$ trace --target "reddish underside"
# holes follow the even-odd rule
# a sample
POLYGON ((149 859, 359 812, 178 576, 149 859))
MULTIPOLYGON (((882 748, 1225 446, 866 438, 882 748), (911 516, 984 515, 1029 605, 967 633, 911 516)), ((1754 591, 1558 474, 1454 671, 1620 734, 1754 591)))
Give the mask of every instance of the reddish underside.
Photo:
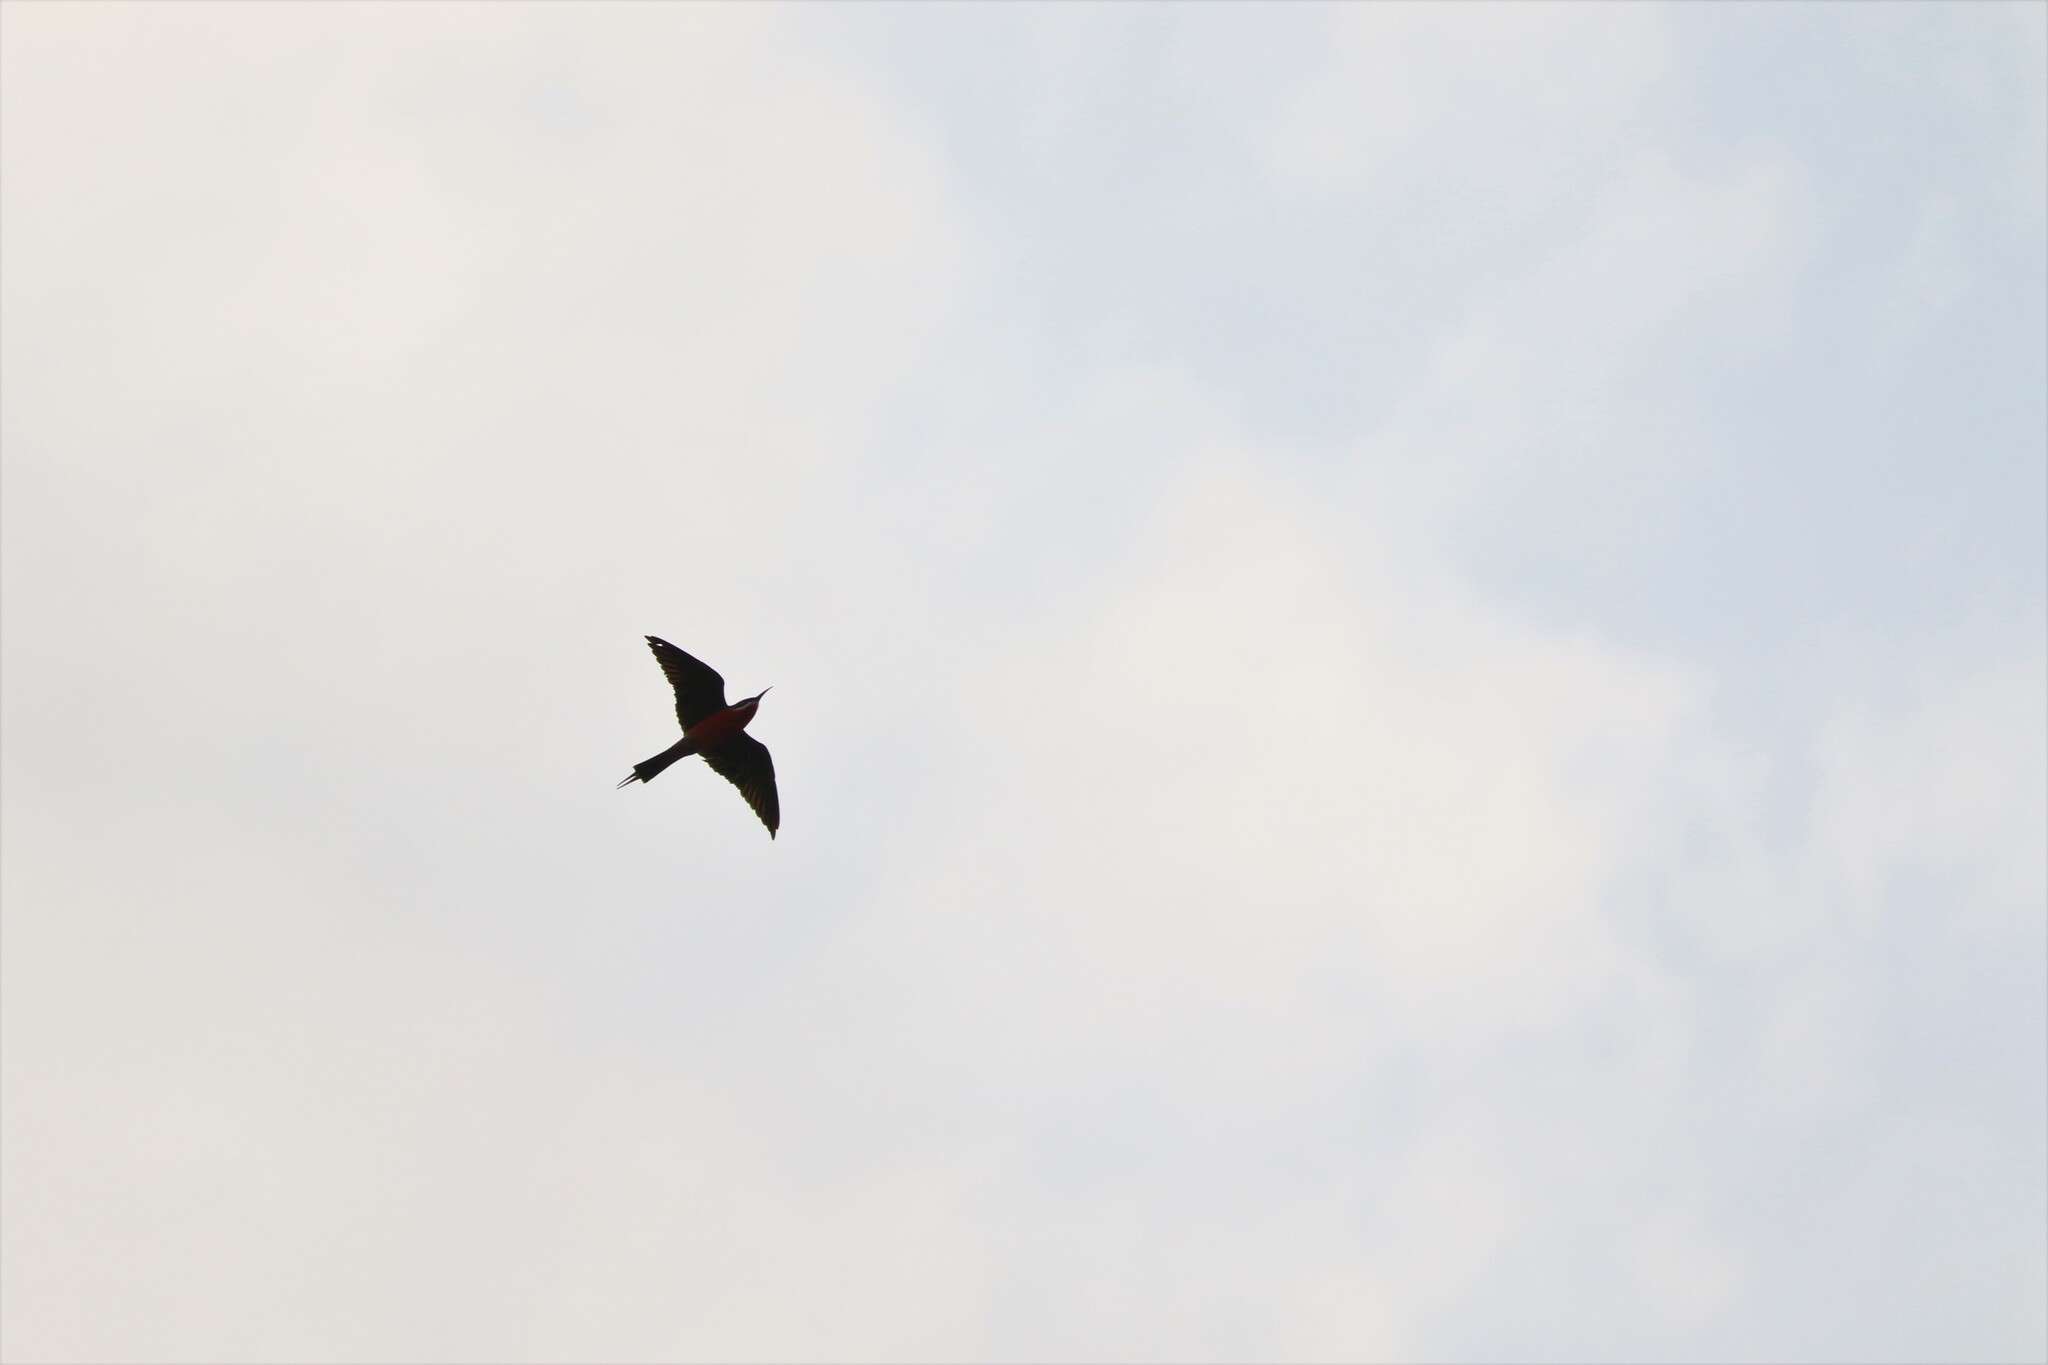
POLYGON ((755 707, 729 707, 708 716, 686 731, 686 736, 701 749, 713 747, 743 730, 753 715, 755 707))

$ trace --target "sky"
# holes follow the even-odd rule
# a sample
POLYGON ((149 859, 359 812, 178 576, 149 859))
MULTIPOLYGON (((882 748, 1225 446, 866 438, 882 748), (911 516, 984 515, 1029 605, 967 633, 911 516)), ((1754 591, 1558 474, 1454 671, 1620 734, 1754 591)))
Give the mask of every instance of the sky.
POLYGON ((2048 1358, 2048 17, 2042 5, 12 5, 0 13, 0 1344, 9 1361, 1998 1361, 2048 1358), (758 691, 786 818, 772 843, 732 789, 695 762, 621 793, 613 782, 676 735, 650 632, 758 691))

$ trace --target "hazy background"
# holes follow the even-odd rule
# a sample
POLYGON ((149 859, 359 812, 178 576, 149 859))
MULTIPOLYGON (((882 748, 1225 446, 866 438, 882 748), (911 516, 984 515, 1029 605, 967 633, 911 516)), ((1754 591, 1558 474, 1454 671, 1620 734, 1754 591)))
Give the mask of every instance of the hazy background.
POLYGON ((2048 1356, 2048 853, 2044 14, 2034 5, 1118 7, 9 4, 0 18, 4 181, 4 1344, 9 1360, 436 1361, 747 1359, 2005 1360, 2048 1356), (694 763, 642 791, 611 785, 675 734, 649 631, 696 651, 763 704, 787 822, 772 844, 734 791, 694 763))

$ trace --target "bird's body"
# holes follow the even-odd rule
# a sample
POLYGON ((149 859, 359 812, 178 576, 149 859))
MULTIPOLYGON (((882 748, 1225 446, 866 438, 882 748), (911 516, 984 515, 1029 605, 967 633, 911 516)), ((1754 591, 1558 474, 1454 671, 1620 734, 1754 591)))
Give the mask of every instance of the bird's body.
POLYGON ((751 699, 713 713, 685 731, 685 737, 693 743, 700 752, 742 733, 758 709, 758 699, 751 699))
POLYGON ((618 785, 650 781, 674 762, 693 754, 703 754, 709 766, 734 784, 774 838, 779 826, 779 802, 771 756, 767 748, 744 732, 767 691, 727 706, 722 677, 700 661, 659 637, 647 636, 647 642, 675 692, 677 717, 684 730, 683 738, 662 753, 640 763, 618 785))

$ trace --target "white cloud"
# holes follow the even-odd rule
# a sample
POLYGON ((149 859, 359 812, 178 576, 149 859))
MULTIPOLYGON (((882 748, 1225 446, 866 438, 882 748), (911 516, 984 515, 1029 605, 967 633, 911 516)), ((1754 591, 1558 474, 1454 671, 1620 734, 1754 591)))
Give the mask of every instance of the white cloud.
MULTIPOLYGON (((1358 8, 1251 11, 750 11, 749 9, 7 9, 6 184, 6 1354, 31 1358, 1656 1359, 2026 1355, 2046 1339, 2038 1248, 2044 667, 2037 622, 1998 604, 1932 636, 1887 604, 1815 627, 1783 666, 1727 645, 1656 588, 1664 537, 1783 507, 1769 478, 1741 505, 1688 506, 1684 475, 1729 467, 1728 432, 1693 419, 1762 365, 1775 327, 1897 348, 1984 287, 1959 237, 1990 187, 1949 182, 1873 278, 1905 279, 1873 341, 1812 284, 1849 205, 1827 148, 1792 136, 1690 143, 1702 60, 1667 11, 1358 8), (669 631, 769 699, 789 821, 773 846, 716 781, 608 789, 668 723, 640 631, 669 631), (1682 617, 1671 636, 1530 603, 1469 569, 1505 552, 1574 563, 1682 617), (1379 379, 1382 402, 1298 439, 1289 404, 1379 379), (1291 369, 1353 378, 1295 391, 1291 369)), ((1973 465, 1948 477, 1959 506, 2005 487, 1973 465)), ((1976 413, 1976 396, 1929 384, 1929 412, 1976 413)), ((1811 521, 1816 554, 1852 533, 1846 517, 1811 521)))
POLYGON ((1017 898, 1044 935, 1096 969, 1120 996, 1134 985, 1127 973, 1169 972, 1197 990, 1285 998, 1313 966, 1372 961, 1383 991, 1428 1015, 1414 1026, 1459 1035, 1527 1024, 1533 993, 1570 992, 1577 973, 1603 974, 1607 952, 1593 895, 1610 856, 1605 832, 1650 774, 1683 683, 1598 647, 1534 637, 1430 586, 1369 574, 1360 582, 1305 519, 1239 461, 1225 460, 1191 478, 1135 547, 1131 586, 1052 638, 1026 637, 965 688, 960 743, 991 800, 961 841, 945 884, 1017 898), (1447 979, 1465 982, 1476 999, 1444 998, 1447 979), (1558 971, 1526 971, 1529 953, 1562 965, 1558 971), (986 728, 987 715, 1012 718, 1000 732, 986 728))

